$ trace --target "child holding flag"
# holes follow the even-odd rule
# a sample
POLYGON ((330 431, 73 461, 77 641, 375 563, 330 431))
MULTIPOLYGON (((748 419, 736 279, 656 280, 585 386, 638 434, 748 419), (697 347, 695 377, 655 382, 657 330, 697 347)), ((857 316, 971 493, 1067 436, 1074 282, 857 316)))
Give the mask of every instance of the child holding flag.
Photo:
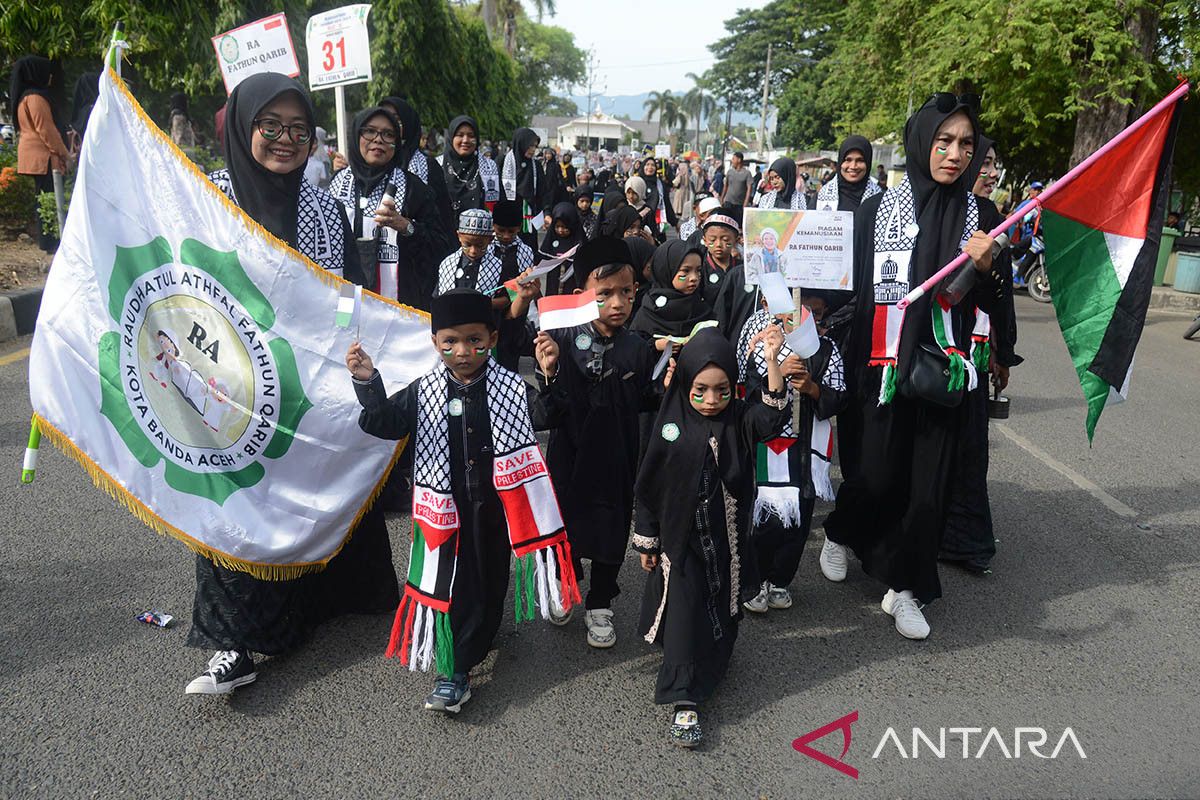
POLYGON ((456 714, 471 696, 469 672, 486 657, 500 622, 508 586, 510 550, 515 555, 517 620, 532 619, 536 608, 547 619, 552 604, 568 610, 579 597, 568 544, 551 482, 534 436, 528 408, 529 385, 488 356, 498 337, 490 299, 471 289, 453 289, 433 298, 431 312, 432 341, 443 359, 432 371, 389 398, 370 357, 356 341, 345 357, 362 409, 358 422, 364 431, 387 440, 411 435, 414 449, 413 535, 407 580, 386 652, 414 669, 436 665, 439 679, 424 704, 426 709, 456 714))
MULTIPOLYGON (((585 602, 588 645, 605 649, 617 643, 611 602, 620 592, 617 580, 628 542, 639 451, 638 413, 655 409, 658 399, 652 376, 657 354, 645 340, 625 328, 638 284, 625 242, 606 236, 580 245, 575 260, 576 278, 587 292, 594 292, 600 317, 589 323, 539 332, 534 347, 545 385, 541 396, 551 433, 547 454, 551 476, 560 501, 572 548, 577 579, 583 576, 582 558, 591 559, 591 580, 585 602)), ((570 612, 552 613, 551 621, 563 626, 572 618, 570 612)))
MULTIPOLYGON (((843 407, 846 388, 840 351, 830 339, 821 336, 816 353, 804 360, 785 342, 779 353, 781 372, 790 379, 788 400, 800 404, 797 429, 793 429, 794 415, 777 438, 756 444, 756 493, 754 504, 752 544, 761 583, 760 592, 743 606, 754 613, 791 608, 792 598, 788 587, 795 576, 810 531, 815 499, 833 500, 834 494, 829 475, 833 448, 833 433, 830 420, 843 407)), ((750 344, 763 330, 777 326, 786 334, 793 330, 791 315, 771 315, 764 296, 761 309, 744 324, 738 344, 739 383, 744 386, 747 399, 760 395, 768 373, 762 343, 752 348, 750 344)), ((806 312, 816 321, 811 306, 824 307, 825 303, 819 292, 802 297, 806 312)))

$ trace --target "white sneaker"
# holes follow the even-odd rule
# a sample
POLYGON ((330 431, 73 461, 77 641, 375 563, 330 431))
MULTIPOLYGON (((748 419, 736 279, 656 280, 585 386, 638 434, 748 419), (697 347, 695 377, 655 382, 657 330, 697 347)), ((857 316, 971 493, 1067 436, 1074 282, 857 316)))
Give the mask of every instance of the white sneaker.
POLYGON ((894 618, 896 630, 903 636, 910 639, 921 640, 927 638, 930 632, 930 627, 911 591, 907 590, 899 592, 889 589, 881 603, 882 609, 894 618))
POLYGON ((767 597, 766 597, 768 608, 776 610, 781 610, 790 608, 793 603, 792 597, 789 590, 785 587, 777 586, 768 582, 766 585, 767 597))
POLYGON ((770 584, 765 581, 761 586, 760 592, 753 598, 743 603, 743 607, 750 612, 761 614, 767 612, 768 608, 768 591, 770 584))
POLYGON ((587 643, 594 648, 605 649, 614 646, 616 642, 615 629, 613 625, 613 611, 609 609, 594 609, 585 611, 585 621, 587 629, 587 643))
POLYGON ((554 625, 559 626, 565 626, 573 619, 575 611, 576 605, 573 604, 569 610, 564 610, 560 604, 551 599, 549 613, 549 622, 554 625))
POLYGON ((836 582, 844 581, 847 574, 848 557, 846 547, 833 542, 826 538, 820 554, 819 562, 822 573, 828 580, 836 582))

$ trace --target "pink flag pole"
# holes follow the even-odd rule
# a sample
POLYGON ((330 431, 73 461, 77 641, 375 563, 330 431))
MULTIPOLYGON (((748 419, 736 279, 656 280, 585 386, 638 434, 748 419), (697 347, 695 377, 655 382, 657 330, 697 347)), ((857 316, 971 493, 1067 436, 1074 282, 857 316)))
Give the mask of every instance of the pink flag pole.
MULTIPOLYGON (((1041 206, 1059 191, 1067 186, 1095 162, 1182 97, 1188 93, 1190 85, 1185 81, 1146 113, 1058 180, 1048 187, 1036 198, 1022 205, 988 233, 993 239, 1034 209, 1041 206)), ((897 307, 902 310, 929 292, 933 287, 967 261, 969 256, 963 252, 899 301, 897 307)))

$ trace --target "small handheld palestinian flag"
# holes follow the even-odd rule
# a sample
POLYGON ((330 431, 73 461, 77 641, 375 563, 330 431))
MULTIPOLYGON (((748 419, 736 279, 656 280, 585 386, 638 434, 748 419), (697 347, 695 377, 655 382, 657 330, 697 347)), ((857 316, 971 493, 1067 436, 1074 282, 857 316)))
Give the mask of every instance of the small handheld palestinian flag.
POLYGON ((537 305, 540 329, 544 331, 549 330, 574 327, 586 324, 599 318, 600 311, 594 289, 577 294, 556 295, 539 298, 537 305))
POLYGON ((362 287, 357 285, 348 283, 341 287, 335 318, 335 322, 338 327, 349 328, 352 323, 358 317, 357 311, 361 304, 362 294, 362 287))

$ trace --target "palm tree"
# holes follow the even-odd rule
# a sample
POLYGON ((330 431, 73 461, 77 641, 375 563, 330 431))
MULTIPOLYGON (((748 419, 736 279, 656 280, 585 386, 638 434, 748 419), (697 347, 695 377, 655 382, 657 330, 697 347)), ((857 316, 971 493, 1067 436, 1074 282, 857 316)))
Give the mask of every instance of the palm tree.
POLYGON ((717 103, 711 95, 705 93, 705 85, 703 79, 690 71, 686 76, 696 84, 685 95, 682 102, 682 109, 695 120, 695 143, 694 148, 698 153, 700 150, 700 134, 702 118, 706 116, 711 117, 717 110, 717 103))
POLYGON ((651 91, 643 104, 643 108, 647 111, 646 121, 651 121, 657 114, 658 118, 658 132, 656 138, 661 138, 663 116, 669 106, 673 106, 674 100, 669 89, 665 92, 651 91))

